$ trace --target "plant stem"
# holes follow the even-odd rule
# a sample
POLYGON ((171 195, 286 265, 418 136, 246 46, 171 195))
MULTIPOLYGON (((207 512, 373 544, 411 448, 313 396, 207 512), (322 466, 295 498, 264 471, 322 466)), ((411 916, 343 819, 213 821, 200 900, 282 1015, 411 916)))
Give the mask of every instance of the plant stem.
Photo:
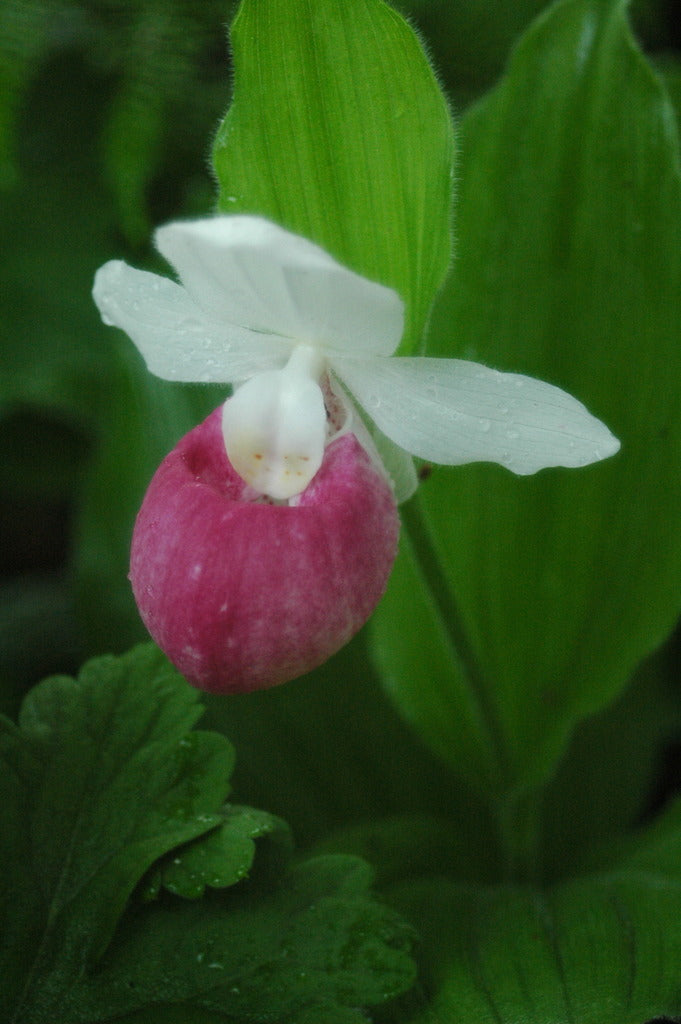
POLYGON ((542 797, 540 791, 534 790, 530 792, 516 793, 507 793, 498 797, 493 803, 493 810, 498 824, 500 844, 504 858, 504 869, 506 880, 518 883, 537 883, 541 874, 540 851, 540 832, 542 797))
POLYGON ((519 793, 515 787, 513 767, 490 693, 491 688, 484 677, 451 585, 432 540, 418 495, 402 507, 402 520, 423 578, 429 589, 462 671, 462 683, 467 686, 471 703, 476 707, 478 719, 484 726, 492 761, 489 795, 492 814, 497 823, 497 834, 507 879, 525 883, 537 878, 539 867, 539 836, 541 796, 537 791, 519 793))

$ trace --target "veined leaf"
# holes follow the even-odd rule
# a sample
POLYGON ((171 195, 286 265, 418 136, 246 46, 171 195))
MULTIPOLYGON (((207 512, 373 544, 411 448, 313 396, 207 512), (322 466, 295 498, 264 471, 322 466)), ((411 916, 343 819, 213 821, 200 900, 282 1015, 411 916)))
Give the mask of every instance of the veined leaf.
POLYGON ((395 699, 435 750, 483 790, 535 786, 550 776, 574 723, 616 698, 640 660, 662 641, 677 619, 681 603, 681 535, 677 527, 681 495, 681 347, 681 186, 676 125, 666 94, 630 36, 623 0, 562 0, 540 17, 518 44, 502 84, 464 118, 457 229, 458 256, 432 323, 431 350, 545 378, 579 397, 621 437, 622 451, 608 462, 577 471, 549 470, 523 481, 497 467, 477 466, 435 471, 420 491, 422 519, 409 533, 391 591, 375 619, 378 658, 395 699), (423 633, 421 609, 430 602, 440 609, 423 633))
POLYGON ((409 1018, 411 1024, 426 1024, 441 1019, 453 1024, 546 1024, 547 1020, 570 1024, 637 1024, 664 1015, 678 1015, 681 1011, 681 988, 679 984, 681 893, 679 883, 681 816, 677 804, 605 873, 577 879, 544 890, 509 887, 467 887, 443 879, 404 884, 396 901, 419 925, 423 941, 424 984, 429 996, 427 1008, 409 1018))
POLYGON ((426 317, 450 259, 449 220, 452 167, 452 130, 447 105, 416 36, 399 14, 380 0, 243 0, 231 30, 234 67, 234 99, 215 141, 213 159, 220 187, 220 211, 259 213, 317 242, 355 271, 396 289, 406 302, 407 326, 402 348, 412 351, 421 339, 426 317))

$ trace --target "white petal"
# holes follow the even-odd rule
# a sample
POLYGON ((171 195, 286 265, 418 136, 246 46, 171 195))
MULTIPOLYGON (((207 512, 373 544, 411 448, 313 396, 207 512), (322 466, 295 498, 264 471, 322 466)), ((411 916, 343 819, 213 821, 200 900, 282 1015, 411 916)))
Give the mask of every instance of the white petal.
POLYGON ((530 474, 549 466, 580 467, 607 457, 619 450, 619 441, 579 401, 552 385, 525 376, 503 373, 469 362, 451 359, 407 358, 332 359, 332 366, 381 430, 406 451, 437 463, 452 465, 478 461, 499 462, 517 474, 530 474))
POLYGON ((155 240, 160 253, 173 265, 181 281, 198 305, 211 315, 229 323, 351 353, 391 354, 400 342, 403 326, 403 303, 394 290, 368 280, 337 263, 328 253, 308 240, 257 216, 235 215, 172 223, 157 230, 155 240))
POLYGON ((197 305, 182 287, 160 276, 132 268, 120 261, 110 261, 97 271, 92 294, 105 323, 122 328, 135 343, 152 373, 167 380, 224 383, 242 380, 264 369, 283 364, 291 347, 288 342, 210 319, 197 305))

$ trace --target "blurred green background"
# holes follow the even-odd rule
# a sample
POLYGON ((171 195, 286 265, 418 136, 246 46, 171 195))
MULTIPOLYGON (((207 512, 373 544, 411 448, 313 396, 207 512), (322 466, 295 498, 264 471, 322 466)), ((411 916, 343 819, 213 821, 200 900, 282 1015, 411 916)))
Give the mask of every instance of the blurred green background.
MULTIPOLYGON (((220 389, 172 386, 150 378, 128 340, 102 326, 89 294, 95 269, 111 256, 162 269, 149 244, 152 226, 177 216, 208 213, 215 205, 215 189, 209 166, 210 145, 230 97, 227 25, 236 5, 226 0, 7 0, 0 8, 0 302, 0 463, 3 469, 0 508, 0 707, 13 715, 23 692, 48 672, 74 671, 89 654, 123 651, 145 636, 126 581, 128 545, 135 513, 155 465, 182 434, 223 398, 220 389)), ((547 4, 537 0, 414 0, 397 5, 419 30, 456 114, 461 114, 497 81, 517 37, 547 4)), ((366 782, 374 768, 356 758, 357 788, 347 787, 338 807, 316 806, 292 778, 276 799, 304 838, 317 838, 333 820, 369 815, 379 801, 382 810, 450 810, 464 798, 421 747, 410 753, 419 770, 366 782), (413 792, 402 791, 409 777, 413 792)), ((260 739, 252 714, 291 721, 290 749, 301 750, 294 737, 313 689, 328 701, 333 728, 352 734, 352 721, 336 722, 334 692, 349 685, 356 701, 381 702, 386 753, 396 741, 406 744, 406 728, 383 697, 369 667, 361 637, 316 677, 285 692, 251 698, 242 715, 238 699, 226 715, 245 763, 260 739)), ((630 14, 639 41, 663 75, 673 99, 681 102, 681 38, 673 0, 636 0, 630 14)), ((261 751, 248 779, 255 803, 271 806, 266 794, 279 764, 261 751)), ((661 751, 659 778, 641 781, 653 803, 676 781, 678 765, 673 746, 661 751)), ((674 647, 665 652, 665 679, 674 681, 674 647)), ((210 723, 221 725, 225 711, 211 704, 210 723)), ((309 753, 310 772, 320 772, 320 760, 309 753)))

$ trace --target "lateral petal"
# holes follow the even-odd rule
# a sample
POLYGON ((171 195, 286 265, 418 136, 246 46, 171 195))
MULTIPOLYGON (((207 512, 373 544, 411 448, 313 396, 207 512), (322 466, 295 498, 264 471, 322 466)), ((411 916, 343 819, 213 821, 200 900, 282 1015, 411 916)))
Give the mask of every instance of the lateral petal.
POLYGON ((500 463, 518 475, 527 475, 549 466, 580 467, 610 456, 620 448, 619 442, 602 422, 590 414, 581 402, 553 385, 526 376, 496 371, 475 363, 460 360, 404 357, 355 359, 334 357, 331 365, 383 433, 408 452, 447 466, 485 460, 500 463))
POLYGON ((135 269, 120 261, 109 261, 96 272, 93 296, 105 323, 121 328, 131 337, 152 373, 167 380, 190 382, 221 383, 240 381, 260 371, 282 365, 291 347, 289 342, 211 318, 194 301, 182 287, 167 279, 152 273, 135 269))
POLYGON ((391 355, 399 343, 403 327, 403 304, 396 291, 368 280, 338 263, 319 246, 263 218, 244 214, 172 223, 158 229, 155 236, 157 248, 174 267, 187 291, 201 308, 214 317, 236 325, 350 353, 391 355))

